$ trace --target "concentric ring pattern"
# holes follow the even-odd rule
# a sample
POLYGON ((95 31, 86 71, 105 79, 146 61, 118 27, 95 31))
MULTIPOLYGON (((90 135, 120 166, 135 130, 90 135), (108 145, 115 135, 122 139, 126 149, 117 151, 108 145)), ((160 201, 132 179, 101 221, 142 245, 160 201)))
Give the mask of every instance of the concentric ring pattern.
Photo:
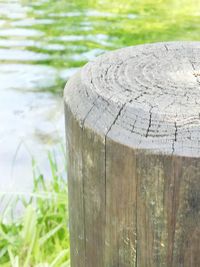
POLYGON ((91 127, 100 134, 116 141, 135 148, 139 148, 166 153, 193 156, 195 157, 200 155, 199 144, 200 136, 199 132, 200 126, 200 42, 169 42, 136 46, 122 49, 104 54, 93 61, 84 66, 80 74, 74 90, 70 95, 75 95, 73 104, 75 112, 85 127, 91 127))

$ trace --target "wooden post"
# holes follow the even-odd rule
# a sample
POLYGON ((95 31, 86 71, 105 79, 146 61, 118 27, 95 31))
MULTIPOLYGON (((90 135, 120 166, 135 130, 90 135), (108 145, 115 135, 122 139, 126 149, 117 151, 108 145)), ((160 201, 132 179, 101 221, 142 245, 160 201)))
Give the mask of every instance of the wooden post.
POLYGON ((71 267, 200 267, 200 261, 200 42, 170 42, 130 47, 107 53, 86 65, 68 82, 64 92, 68 162, 69 208, 71 243, 71 267))

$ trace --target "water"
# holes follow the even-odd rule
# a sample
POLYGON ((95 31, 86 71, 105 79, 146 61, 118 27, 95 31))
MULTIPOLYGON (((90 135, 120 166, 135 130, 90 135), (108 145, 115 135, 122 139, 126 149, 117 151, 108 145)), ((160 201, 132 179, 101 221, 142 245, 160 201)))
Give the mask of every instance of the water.
MULTIPOLYGON (((64 141, 64 126, 62 92, 65 82, 75 71, 89 60, 106 51, 130 45, 150 42, 172 40, 199 40, 200 5, 199 1, 174 0, 166 1, 136 0, 132 1, 128 0, 105 1, 101 0, 85 1, 79 0, 63 1, 43 0, 25 1, 21 0, 0 0, 0 120, 1 124, 0 131, 0 191, 25 191, 30 189, 32 184, 32 178, 31 155, 35 158, 41 170, 48 176, 47 150, 54 150, 58 158, 60 148, 64 141)), ((60 170, 64 170, 64 164, 61 159, 60 170)))

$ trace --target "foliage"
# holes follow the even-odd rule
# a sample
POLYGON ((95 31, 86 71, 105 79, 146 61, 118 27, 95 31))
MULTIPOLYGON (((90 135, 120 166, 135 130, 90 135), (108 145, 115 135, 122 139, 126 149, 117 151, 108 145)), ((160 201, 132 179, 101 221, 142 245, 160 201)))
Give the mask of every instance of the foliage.
MULTIPOLYGON (((0 266, 3 267, 58 267, 69 267, 69 240, 68 223, 67 200, 67 187, 66 182, 58 172, 56 161, 52 154, 49 154, 49 159, 52 176, 51 182, 47 182, 41 174, 34 172, 34 185, 33 192, 28 195, 18 194, 14 194, 10 196, 1 194, 1 204, 4 203, 4 207, 1 212, 0 223, 0 266), (15 213, 19 204, 22 215, 17 217, 15 213)), ((33 166, 35 170, 35 163, 33 159, 33 166)))

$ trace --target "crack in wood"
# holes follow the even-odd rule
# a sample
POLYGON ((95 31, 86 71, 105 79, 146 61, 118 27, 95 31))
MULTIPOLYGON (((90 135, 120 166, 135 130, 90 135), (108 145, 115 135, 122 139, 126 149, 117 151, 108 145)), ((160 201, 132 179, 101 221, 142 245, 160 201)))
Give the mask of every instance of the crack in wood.
POLYGON ((113 126, 117 121, 121 114, 124 108, 127 103, 124 103, 121 107, 119 111, 118 112, 118 113, 115 118, 114 120, 108 129, 105 135, 107 137, 109 132, 110 132, 113 126))
POLYGON ((151 107, 151 109, 149 111, 149 122, 148 127, 146 133, 146 138, 147 138, 151 127, 152 121, 152 109, 154 107, 151 107))
POLYGON ((178 123, 174 122, 175 131, 174 134, 174 138, 172 142, 172 154, 174 154, 175 148, 175 142, 177 142, 177 138, 178 130, 177 124, 178 123))
POLYGON ((93 102, 92 106, 91 107, 88 111, 84 118, 83 119, 80 124, 82 129, 83 127, 84 129, 85 122, 91 112, 95 106, 96 102, 99 98, 101 96, 97 96, 97 97, 93 102))

